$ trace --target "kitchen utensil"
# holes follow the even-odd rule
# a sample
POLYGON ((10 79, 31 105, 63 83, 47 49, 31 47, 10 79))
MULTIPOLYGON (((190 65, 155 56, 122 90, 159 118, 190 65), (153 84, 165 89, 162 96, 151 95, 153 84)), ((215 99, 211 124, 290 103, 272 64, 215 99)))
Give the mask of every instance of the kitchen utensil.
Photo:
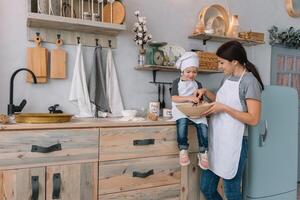
POLYGON ((167 59, 168 61, 167 65, 174 65, 179 57, 180 57, 185 53, 185 49, 180 46, 176 45, 168 44, 166 45, 158 48, 163 51, 164 55, 169 59, 167 59))
POLYGON ((146 63, 150 65, 162 65, 164 61, 164 52, 158 48, 167 45, 167 43, 165 42, 160 42, 152 41, 148 43, 148 48, 146 52, 146 63))
POLYGON ((51 59, 50 74, 50 78, 57 79, 62 79, 66 78, 66 69, 67 53, 62 49, 60 47, 63 43, 64 42, 60 39, 57 39, 56 44, 57 48, 51 51, 51 59))
POLYGON ((125 8, 123 4, 119 1, 114 1, 116 2, 106 4, 103 9, 103 21, 108 23, 112 23, 121 24, 124 22, 125 16, 125 8), (111 17, 112 15, 112 19, 111 21, 111 17), (112 6, 112 10, 111 8, 112 6))
POLYGON ((215 17, 210 17, 207 22, 205 31, 209 30, 213 30, 213 33, 217 35, 225 35, 225 22, 222 16, 213 16, 215 17))
POLYGON ((165 85, 162 85, 162 97, 161 108, 164 109, 165 107, 165 99, 164 101, 165 97, 164 99, 165 91, 165 85))
POLYGON ((38 123, 36 124, 45 123, 58 123, 69 122, 71 119, 73 115, 67 114, 55 113, 57 114, 43 113, 20 113, 15 115, 15 119, 17 123, 38 123))
POLYGON ((160 98, 161 89, 161 85, 159 83, 158 86, 158 102, 161 103, 160 98))
POLYGON ((55 15, 59 16, 60 14, 60 0, 49 0, 49 15, 55 15))
POLYGON ((176 105, 176 106, 178 109, 189 117, 192 118, 199 118, 202 114, 203 113, 209 109, 212 105, 208 103, 204 103, 194 106, 193 103, 183 103, 181 104, 176 105))
POLYGON ((37 0, 37 7, 38 13, 45 14, 49 14, 49 9, 48 0, 37 0))
POLYGON ((83 15, 83 19, 86 20, 92 20, 92 16, 91 12, 84 12, 83 15))
MULTIPOLYGON (((40 83, 46 83, 47 81, 47 71, 48 67, 47 64, 48 54, 48 50, 45 48, 41 47, 41 43, 42 41, 40 36, 36 36, 35 39, 35 47, 33 47, 27 48, 27 68, 33 71, 37 79, 37 82, 40 83)), ((33 82, 32 76, 29 74, 27 77, 27 82, 33 82)))
POLYGON ((204 24, 205 28, 207 28, 207 24, 208 20, 212 17, 216 17, 219 16, 223 18, 224 22, 225 30, 225 34, 228 30, 229 24, 229 18, 228 13, 224 7, 218 4, 214 4, 210 6, 206 6, 202 8, 198 15, 199 22, 197 23, 204 24))

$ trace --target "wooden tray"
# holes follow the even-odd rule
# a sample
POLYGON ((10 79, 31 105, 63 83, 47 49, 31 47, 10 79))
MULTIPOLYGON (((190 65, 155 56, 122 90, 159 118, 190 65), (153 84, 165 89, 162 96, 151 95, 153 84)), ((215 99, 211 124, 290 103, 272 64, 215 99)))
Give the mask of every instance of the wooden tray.
POLYGON ((44 113, 20 113, 15 115, 15 121, 18 123, 34 123, 38 124, 43 123, 59 123, 70 122, 71 119, 73 115, 68 114, 54 113, 56 114, 44 113))

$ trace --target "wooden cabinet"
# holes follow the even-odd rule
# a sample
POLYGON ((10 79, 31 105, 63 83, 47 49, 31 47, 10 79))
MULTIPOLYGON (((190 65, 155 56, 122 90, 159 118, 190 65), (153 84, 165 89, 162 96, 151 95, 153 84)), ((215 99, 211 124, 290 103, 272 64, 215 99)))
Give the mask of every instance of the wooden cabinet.
POLYGON ((45 199, 46 186, 45 188, 45 167, 38 168, 34 168, 22 169, 12 170, 0 171, 0 200, 23 200, 28 199, 43 200, 45 199))
POLYGON ((66 165, 23 169, 0 171, 0 200, 22 200, 26 199, 41 200, 50 200, 54 199, 67 200, 97 200, 97 190, 98 162, 86 163, 66 165))
POLYGON ((199 200, 200 196, 199 185, 199 168, 197 164, 196 152, 198 151, 196 134, 194 129, 190 126, 189 139, 192 164, 187 167, 180 167, 179 161, 175 126, 153 126, 149 127, 107 128, 100 128, 99 165, 99 200, 124 199, 128 200, 141 199, 162 199, 199 200))
POLYGON ((99 129, 67 129, 65 130, 46 130, 24 131, 6 131, 0 132, 0 169, 12 169, 30 167, 46 166, 49 165, 66 164, 80 162, 94 162, 98 161, 98 141, 99 129))
POLYGON ((105 128, 85 128, 48 130, 16 131, 0 131, 0 200, 50 200, 54 199, 67 200, 114 200, 118 199, 131 200, 145 200, 149 199, 162 200, 176 199, 181 200, 204 200, 200 197, 199 180, 200 169, 197 164, 198 143, 194 127, 189 127, 189 135, 191 164, 185 168, 179 165, 179 153, 176 136, 176 126, 172 125, 140 126, 105 128))
POLYGON ((93 162, 91 163, 86 163, 76 164, 57 166, 51 166, 47 167, 46 174, 46 189, 47 191, 46 196, 46 200, 50 200, 55 199, 53 195, 57 197, 61 200, 97 200, 97 192, 98 162, 93 162))
POLYGON ((41 200, 50 200, 54 199, 67 200, 97 200, 98 178, 98 147, 99 129, 68 129, 66 130, 48 130, 26 131, 10 131, 0 133, 0 200, 22 200, 26 199, 41 200))

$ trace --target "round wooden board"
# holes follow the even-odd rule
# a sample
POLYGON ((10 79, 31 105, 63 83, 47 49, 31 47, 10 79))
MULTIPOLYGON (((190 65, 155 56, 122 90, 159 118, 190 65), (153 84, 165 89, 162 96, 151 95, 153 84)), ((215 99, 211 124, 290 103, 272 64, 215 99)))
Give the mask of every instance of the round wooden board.
POLYGON ((299 5, 298 7, 296 6, 300 3, 296 4, 297 3, 293 0, 285 0, 285 5, 288 15, 292 17, 300 17, 300 13, 299 9, 300 11, 299 5))
MULTIPOLYGON (((113 18, 112 23, 121 24, 124 22, 125 16, 125 9, 124 5, 120 2, 119 1, 115 1, 112 6, 113 18)), ((104 22, 111 23, 111 4, 109 3, 105 5, 103 9, 103 20, 104 22)))

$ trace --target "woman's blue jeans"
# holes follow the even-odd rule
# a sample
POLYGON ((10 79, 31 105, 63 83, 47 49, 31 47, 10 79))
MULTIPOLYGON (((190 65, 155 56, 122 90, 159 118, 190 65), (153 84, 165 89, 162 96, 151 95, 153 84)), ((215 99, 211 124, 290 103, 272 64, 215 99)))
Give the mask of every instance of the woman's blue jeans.
POLYGON ((201 152, 203 152, 208 149, 208 128, 206 124, 201 124, 203 123, 197 124, 187 118, 182 118, 177 120, 176 119, 177 135, 178 148, 181 150, 187 150, 189 146, 188 139, 188 126, 190 122, 196 127, 198 140, 199 150, 201 152))
MULTIPOLYGON (((231 179, 223 179, 224 192, 227 199, 228 200, 242 200, 241 183, 244 171, 247 158, 248 148, 248 146, 247 137, 244 137, 243 140, 242 146, 239 163, 238 169, 237 173, 235 177, 231 179)), ((208 170, 204 170, 201 174, 201 178, 200 189, 204 195, 206 199, 207 200, 222 200, 222 198, 218 192, 217 189, 218 184, 220 177, 213 173, 212 171, 208 170)))

